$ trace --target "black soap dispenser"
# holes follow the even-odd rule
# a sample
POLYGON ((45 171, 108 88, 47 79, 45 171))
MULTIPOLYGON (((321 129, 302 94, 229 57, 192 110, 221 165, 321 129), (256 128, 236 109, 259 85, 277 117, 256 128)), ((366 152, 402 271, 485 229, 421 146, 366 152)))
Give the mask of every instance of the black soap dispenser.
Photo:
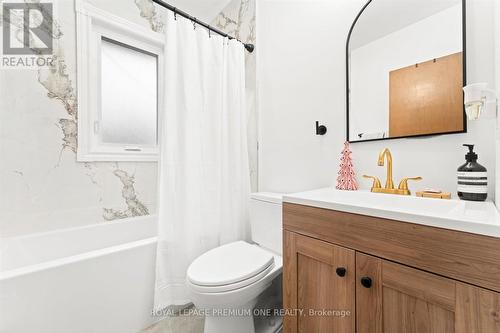
POLYGON ((465 157, 466 159, 466 163, 458 168, 457 172, 458 182, 458 195, 460 199, 471 201, 486 201, 488 193, 487 174, 487 169, 481 165, 477 163, 478 156, 474 151, 474 145, 470 144, 464 144, 469 150, 465 157))

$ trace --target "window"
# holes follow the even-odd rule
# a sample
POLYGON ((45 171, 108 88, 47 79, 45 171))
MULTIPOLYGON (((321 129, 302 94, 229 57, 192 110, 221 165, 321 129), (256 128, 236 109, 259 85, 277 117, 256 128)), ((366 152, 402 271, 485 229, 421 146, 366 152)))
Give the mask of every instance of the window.
POLYGON ((78 141, 78 161, 155 161, 158 157, 159 127, 162 105, 162 87, 164 43, 162 35, 127 21, 84 3, 77 5, 78 43, 78 98, 79 102, 78 141))
POLYGON ((101 142, 109 144, 133 144, 154 146, 157 142, 157 97, 158 93, 157 82, 157 56, 119 44, 111 40, 103 38, 101 45, 101 113, 99 130, 101 142))

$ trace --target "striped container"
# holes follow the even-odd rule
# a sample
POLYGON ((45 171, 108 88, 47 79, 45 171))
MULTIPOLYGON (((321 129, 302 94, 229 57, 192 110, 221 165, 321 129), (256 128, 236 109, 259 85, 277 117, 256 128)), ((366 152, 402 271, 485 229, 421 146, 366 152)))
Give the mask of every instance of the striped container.
POLYGON ((487 199, 488 191, 487 173, 485 168, 474 162, 476 169, 479 165, 484 170, 478 171, 457 171, 458 183, 458 195, 462 200, 477 201, 484 201, 487 199))
POLYGON ((457 189, 458 195, 462 200, 477 201, 486 201, 488 193, 487 169, 478 163, 477 164, 478 156, 474 151, 474 144, 464 144, 470 151, 465 155, 466 163, 459 167, 457 171, 458 187, 457 189))

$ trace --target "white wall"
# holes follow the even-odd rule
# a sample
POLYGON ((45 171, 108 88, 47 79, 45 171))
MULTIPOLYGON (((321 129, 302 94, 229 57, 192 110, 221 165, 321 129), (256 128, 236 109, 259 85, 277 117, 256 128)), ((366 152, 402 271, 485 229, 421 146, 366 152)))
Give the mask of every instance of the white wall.
POLYGON ((260 137, 259 144, 259 190, 264 191, 269 190, 289 192, 311 189, 332 184, 335 178, 337 161, 337 151, 344 137, 345 84, 344 80, 345 66, 344 51, 346 37, 351 23, 364 0, 347 0, 339 1, 317 0, 259 0, 257 4, 257 69, 259 124, 260 137), (328 125, 328 133, 325 137, 315 136, 315 120, 320 120, 328 125))
MULTIPOLYGON (((290 192, 334 185, 338 169, 340 153, 345 136, 345 43, 349 27, 365 1, 361 0, 258 0, 258 67, 260 146, 259 158, 260 174, 259 178, 260 190, 290 192), (321 120, 328 126, 330 132, 324 137, 314 136, 314 120, 321 120)), ((490 183, 494 184, 495 157, 494 136, 495 124, 490 121, 469 122, 469 133, 418 139, 403 139, 379 142, 353 144, 353 157, 361 188, 368 189, 371 183, 361 178, 362 174, 376 175, 385 179, 385 169, 376 165, 379 151, 388 146, 392 150, 394 157, 394 177, 398 180, 404 176, 423 175, 424 181, 417 185, 412 184, 411 188, 437 187, 454 193, 456 189, 456 168, 464 162, 465 149, 460 146, 464 143, 476 143, 480 162, 490 170, 490 183)), ((494 82, 494 68, 493 0, 468 0, 468 82, 494 82)), ((490 188, 490 196, 495 192, 493 184, 490 188)))
MULTIPOLYGON (((452 54, 462 52, 462 12, 461 5, 456 5, 431 16, 351 51, 350 68, 351 95, 350 104, 350 139, 357 139, 359 133, 389 133, 389 73, 394 70, 452 54)), ((353 34, 357 33, 355 28, 353 34)))
MULTIPOLYGON (((500 2, 496 1, 495 4, 495 62, 495 81, 497 94, 500 98, 500 2)), ((496 144, 496 174, 497 178, 500 177, 500 130, 499 132, 500 124, 500 118, 497 119, 496 144)), ((496 204, 500 211, 500 182, 496 182, 496 204)))

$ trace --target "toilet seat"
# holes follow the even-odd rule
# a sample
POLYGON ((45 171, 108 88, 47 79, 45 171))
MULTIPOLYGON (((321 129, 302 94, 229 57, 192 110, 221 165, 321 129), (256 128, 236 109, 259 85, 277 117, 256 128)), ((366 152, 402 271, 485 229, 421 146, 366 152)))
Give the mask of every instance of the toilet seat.
POLYGON ((274 255, 258 246, 247 243, 243 241, 239 241, 219 247, 207 252, 195 260, 188 269, 187 274, 187 282, 193 290, 203 293, 217 293, 234 290, 248 286, 261 279, 269 273, 274 267, 274 255))
POLYGON ((216 286, 206 286, 198 285, 194 284, 188 280, 188 284, 192 290, 201 293, 207 294, 214 293, 212 294, 234 291, 251 285, 265 277, 267 275, 275 268, 275 264, 273 263, 263 271, 259 273, 253 277, 247 279, 233 284, 229 284, 216 286))

